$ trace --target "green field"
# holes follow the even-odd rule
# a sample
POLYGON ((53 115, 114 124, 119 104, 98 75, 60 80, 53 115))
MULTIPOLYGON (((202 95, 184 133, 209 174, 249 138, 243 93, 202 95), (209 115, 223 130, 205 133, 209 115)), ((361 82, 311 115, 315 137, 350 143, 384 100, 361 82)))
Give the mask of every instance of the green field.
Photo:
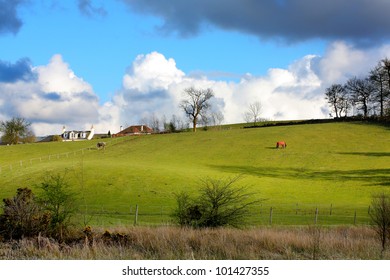
POLYGON ((37 191, 35 185, 41 181, 46 173, 66 173, 73 189, 77 193, 80 212, 78 219, 86 223, 101 225, 121 225, 133 223, 135 205, 139 205, 139 223, 144 224, 159 224, 169 222, 169 213, 175 204, 174 193, 183 190, 194 192, 199 188, 199 180, 207 178, 224 179, 242 175, 238 183, 247 187, 264 201, 252 209, 251 224, 270 224, 270 208, 272 207, 272 224, 312 224, 316 207, 319 212, 318 222, 323 224, 366 223, 372 194, 389 190, 390 184, 390 129, 384 126, 354 122, 285 126, 250 129, 226 129, 182 133, 138 136, 108 139, 105 151, 94 148, 98 140, 80 142, 42 143, 11 146, 0 146, 0 198, 15 196, 17 187, 30 187, 37 191), (275 143, 280 140, 287 141, 288 149, 281 150, 275 149, 275 143))

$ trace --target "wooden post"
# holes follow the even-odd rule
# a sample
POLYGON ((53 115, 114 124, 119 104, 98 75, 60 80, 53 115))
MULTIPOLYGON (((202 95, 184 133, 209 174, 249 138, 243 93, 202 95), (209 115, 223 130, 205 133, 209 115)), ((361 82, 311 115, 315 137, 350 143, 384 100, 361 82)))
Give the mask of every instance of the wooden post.
POLYGON ((138 222, 138 203, 136 206, 134 220, 134 226, 136 226, 138 222))
POLYGON ((333 204, 331 204, 330 209, 330 215, 331 217, 332 213, 333 204))
POLYGON ((296 203, 296 215, 298 215, 298 203, 296 203))
POLYGON ((272 225, 272 217, 273 213, 273 209, 271 206, 270 211, 269 224, 272 225))
POLYGON ((356 225, 357 213, 355 209, 354 216, 354 225, 356 225))
POLYGON ((318 216, 318 208, 316 208, 315 213, 315 224, 317 224, 318 216))

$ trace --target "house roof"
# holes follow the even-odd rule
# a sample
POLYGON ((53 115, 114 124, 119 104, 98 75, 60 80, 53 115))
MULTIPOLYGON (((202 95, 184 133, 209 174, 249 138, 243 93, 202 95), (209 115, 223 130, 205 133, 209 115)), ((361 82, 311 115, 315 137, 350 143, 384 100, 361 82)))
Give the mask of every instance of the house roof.
POLYGON ((152 133, 153 131, 153 129, 145 125, 136 125, 134 126, 130 126, 116 134, 128 134, 145 133, 152 133))

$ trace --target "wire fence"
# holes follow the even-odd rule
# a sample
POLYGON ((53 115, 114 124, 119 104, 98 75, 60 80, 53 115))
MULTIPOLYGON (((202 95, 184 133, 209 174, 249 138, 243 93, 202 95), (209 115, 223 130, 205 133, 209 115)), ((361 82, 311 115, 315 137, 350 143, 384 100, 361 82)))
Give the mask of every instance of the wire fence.
MULTIPOLYGON (((90 145, 86 147, 70 151, 59 153, 44 155, 38 157, 23 159, 16 161, 0 165, 0 174, 7 172, 21 170, 19 169, 31 167, 35 165, 49 162, 55 160, 60 160, 66 158, 77 157, 84 154, 102 149, 102 148, 99 149, 96 145, 90 145)), ((104 138, 100 141, 105 142, 107 147, 109 147, 122 142, 131 140, 131 138, 127 136, 123 137, 111 138, 104 138)), ((87 141, 86 139, 81 141, 87 141)))
MULTIPOLYGON (((245 224, 250 226, 265 225, 311 225, 315 224, 320 225, 370 225, 370 206, 359 206, 355 207, 342 205, 323 205, 301 204, 296 204, 280 204, 276 205, 268 204, 255 205, 250 208, 246 216, 245 224)), ((106 208, 102 205, 89 205, 82 208, 76 215, 77 221, 82 223, 100 226, 110 226, 114 225, 118 226, 147 225, 167 225, 174 224, 174 220, 172 214, 175 208, 171 206, 131 205, 123 206, 116 210, 112 208, 106 208)))

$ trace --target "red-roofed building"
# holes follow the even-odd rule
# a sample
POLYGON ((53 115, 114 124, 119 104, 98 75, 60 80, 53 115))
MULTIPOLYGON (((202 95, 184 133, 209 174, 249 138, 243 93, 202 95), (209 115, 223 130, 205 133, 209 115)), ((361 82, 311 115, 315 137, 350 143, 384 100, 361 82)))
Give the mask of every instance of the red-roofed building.
POLYGON ((151 134, 153 131, 153 129, 145 125, 134 125, 136 126, 131 126, 113 135, 115 137, 125 136, 130 135, 136 135, 151 134))

